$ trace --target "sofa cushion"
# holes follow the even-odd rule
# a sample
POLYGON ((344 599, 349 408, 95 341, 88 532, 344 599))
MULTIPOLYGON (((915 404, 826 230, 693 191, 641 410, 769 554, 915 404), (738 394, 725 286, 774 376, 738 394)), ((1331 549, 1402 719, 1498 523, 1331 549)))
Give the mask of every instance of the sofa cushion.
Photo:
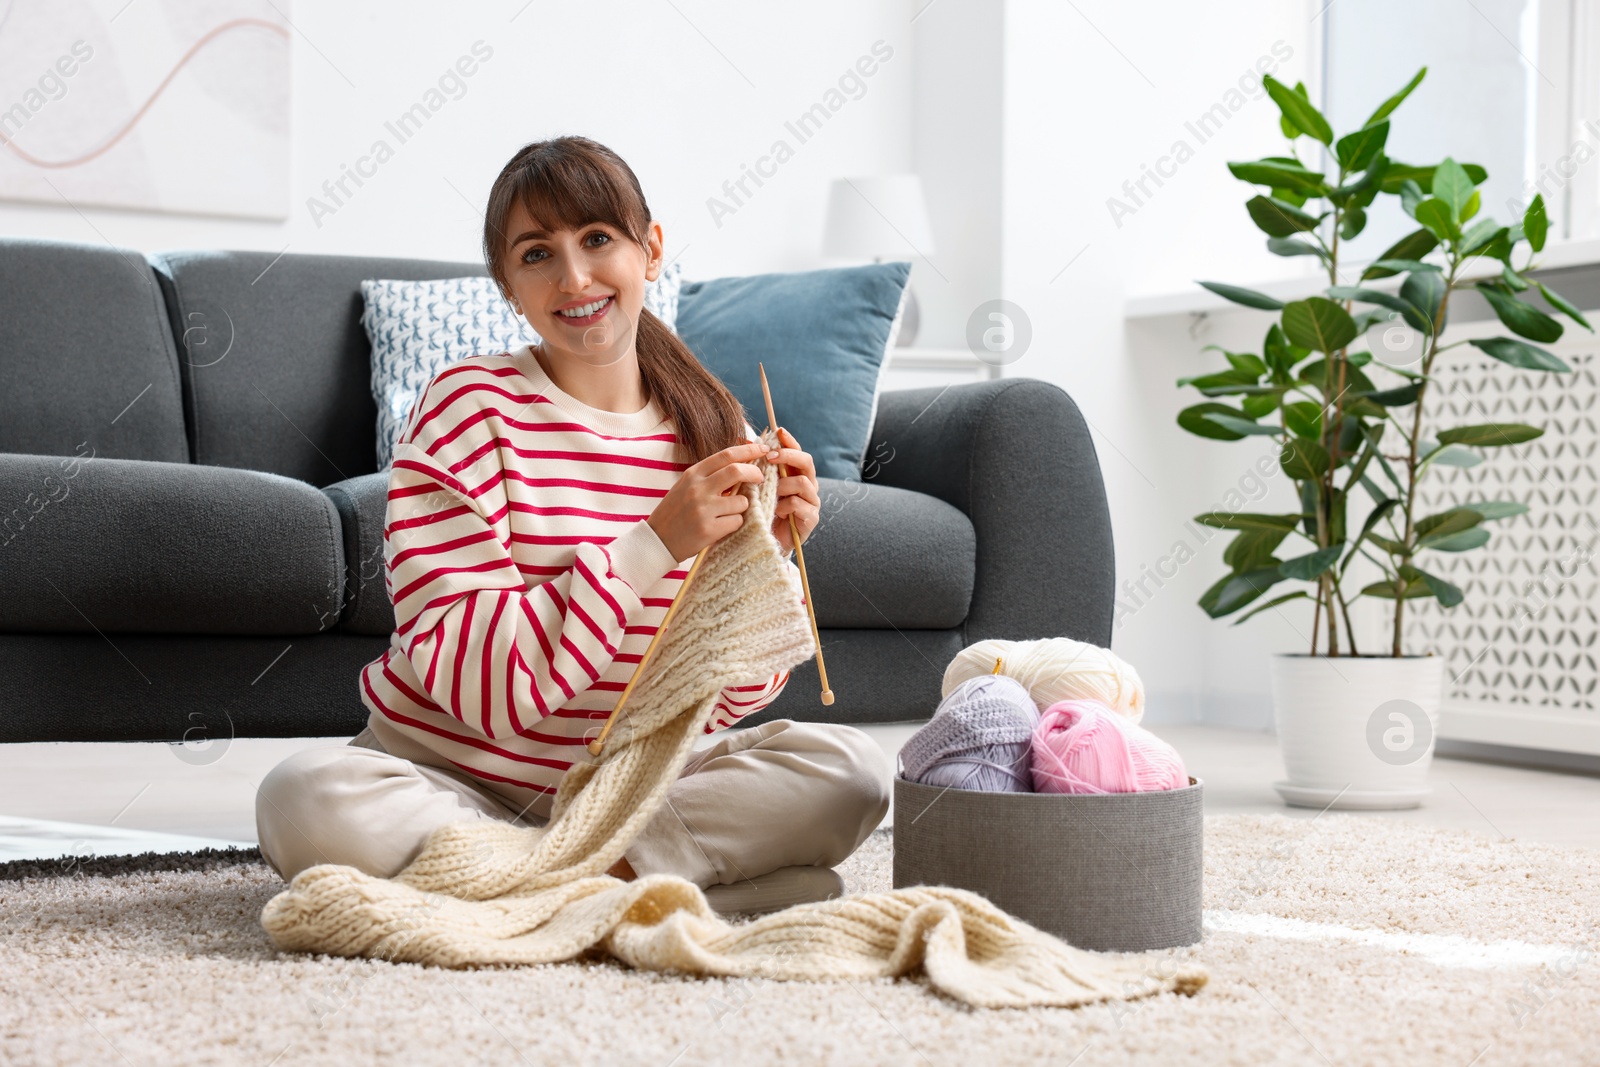
POLYGON ((189 460, 177 356, 161 292, 148 263, 140 252, 98 244, 11 237, 0 238, 0 419, 0 452, 55 456, 80 454, 179 463, 189 460))
POLYGON ((759 429, 768 423, 760 375, 765 370, 777 419, 815 459, 818 475, 859 482, 881 388, 882 370, 894 340, 911 266, 907 260, 852 267, 731 277, 685 283, 680 293, 678 335, 743 405, 751 425, 759 429))
MULTIPOLYGON (((972 523, 960 510, 930 495, 893 487, 825 478, 818 479, 822 503, 820 523, 802 547, 819 628, 899 629, 942 629, 959 626, 967 616, 976 574, 976 541, 972 523)), ((338 507, 344 524, 348 594, 339 629, 362 634, 391 633, 395 621, 385 582, 383 538, 387 499, 387 477, 380 472, 327 487, 325 491, 338 507)))
POLYGON ((339 619, 344 592, 344 553, 338 511, 326 495, 300 481, 272 474, 219 467, 97 457, 84 460, 0 453, 0 489, 9 501, 25 502, 5 516, 4 566, 0 568, 0 629, 9 632, 58 632, 306 635, 333 628, 339 619))
POLYGON ((417 279, 484 275, 482 263, 308 254, 210 250, 155 253, 148 256, 168 294, 173 336, 182 339, 184 384, 193 462, 274 472, 318 487, 377 470, 373 437, 377 412, 371 393, 370 345, 361 324, 360 281, 370 278, 417 279))
MULTIPOLYGON (((416 402, 436 376, 452 364, 478 354, 501 353, 542 341, 537 332, 514 310, 488 276, 421 280, 365 279, 360 284, 364 307, 361 322, 371 344, 372 394, 377 407, 376 454, 380 470, 392 464, 394 446, 416 402)), ((643 306, 674 333, 682 266, 674 261, 645 286, 643 306)))

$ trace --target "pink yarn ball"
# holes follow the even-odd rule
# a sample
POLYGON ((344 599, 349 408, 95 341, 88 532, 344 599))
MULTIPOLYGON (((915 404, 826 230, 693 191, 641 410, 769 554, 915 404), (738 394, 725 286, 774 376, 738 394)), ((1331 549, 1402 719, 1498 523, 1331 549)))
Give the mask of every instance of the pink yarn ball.
POLYGON ((1186 787, 1190 783, 1181 758, 1173 747, 1099 700, 1089 698, 1058 701, 1045 709, 1031 739, 1030 768, 1035 793, 1098 794, 1162 790, 1186 787))

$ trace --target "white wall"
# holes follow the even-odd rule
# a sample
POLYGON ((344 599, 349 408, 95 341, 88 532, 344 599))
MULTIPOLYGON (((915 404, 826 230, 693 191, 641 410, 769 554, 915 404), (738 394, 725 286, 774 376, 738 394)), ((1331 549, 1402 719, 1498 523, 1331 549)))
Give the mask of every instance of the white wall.
MULTIPOLYGON (((907 170, 911 167, 913 62, 907 0, 820 3, 799 9, 686 0, 669 4, 591 3, 576 7, 539 0, 467 4, 344 2, 280 4, 292 21, 291 214, 280 223, 82 207, 0 203, 0 233, 111 243, 137 249, 218 248, 480 260, 482 201, 505 160, 528 141, 577 132, 613 147, 633 168, 688 278, 817 267, 828 183, 837 176, 907 170), (398 145, 384 124, 410 107, 480 39, 493 54, 412 139, 398 145), (814 104, 880 39, 891 53, 813 137, 801 144, 783 125, 814 104), (305 202, 380 139, 388 138, 396 152, 332 215, 315 222, 305 202), (706 204, 783 138, 795 151, 769 178, 717 225, 706 204)), ((109 41, 146 13, 136 4, 101 31, 109 41)), ((122 5, 99 5, 108 20, 122 5)))
POLYGON ((1269 68, 1290 84, 1307 74, 1311 12, 1300 5, 1270 2, 1120 4, 1099 0, 1063 5, 1047 0, 1014 0, 1006 6, 1003 269, 1005 295, 1028 310, 1034 329, 1033 348, 1005 373, 1043 378, 1063 385, 1089 421, 1105 477, 1115 533, 1119 585, 1136 580, 1185 540, 1197 554, 1159 588, 1148 579, 1137 610, 1121 619, 1112 644, 1145 678, 1152 722, 1201 718, 1265 727, 1267 720, 1266 653, 1301 644, 1279 619, 1254 620, 1237 629, 1207 618, 1194 601, 1222 572, 1223 535, 1202 543, 1188 518, 1213 507, 1262 451, 1259 445, 1200 441, 1177 428, 1174 416, 1199 396, 1174 385, 1176 377, 1214 368, 1219 357, 1198 352, 1213 337, 1191 337, 1187 320, 1168 320, 1143 329, 1126 329, 1122 312, 1128 296, 1174 288, 1197 278, 1243 281, 1298 271, 1298 265, 1266 254, 1242 206, 1253 192, 1229 174, 1224 163, 1277 151, 1283 142, 1271 100, 1244 98, 1203 144, 1184 126, 1217 103, 1277 44, 1290 58, 1269 68), (1158 189, 1150 181, 1134 213, 1113 220, 1108 198, 1130 202, 1122 183, 1135 180, 1181 139, 1195 152, 1158 189))

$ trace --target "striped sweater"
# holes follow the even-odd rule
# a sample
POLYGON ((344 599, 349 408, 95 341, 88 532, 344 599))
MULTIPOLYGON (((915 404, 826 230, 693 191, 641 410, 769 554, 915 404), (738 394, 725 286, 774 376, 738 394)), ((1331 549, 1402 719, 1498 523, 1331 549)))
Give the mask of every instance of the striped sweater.
MULTIPOLYGON (((637 413, 610 412, 588 407, 554 385, 526 345, 508 353, 472 356, 437 374, 416 403, 396 444, 390 475, 384 537, 386 584, 397 618, 389 649, 362 669, 359 684, 373 734, 386 750, 417 762, 463 772, 519 809, 547 816, 561 777, 614 708, 693 561, 675 559, 645 519, 687 466, 674 460, 677 436, 653 400, 637 413)), ((786 686, 788 670, 759 684, 726 688, 705 731, 712 734, 769 705, 786 686)))

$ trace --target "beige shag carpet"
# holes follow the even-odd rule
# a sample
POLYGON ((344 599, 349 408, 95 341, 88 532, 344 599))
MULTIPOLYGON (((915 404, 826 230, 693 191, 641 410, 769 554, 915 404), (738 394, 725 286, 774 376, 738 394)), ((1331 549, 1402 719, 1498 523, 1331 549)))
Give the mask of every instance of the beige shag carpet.
MULTIPOLYGON (((752 979, 704 979, 635 972, 609 960, 460 972, 374 960, 279 954, 259 925, 260 909, 283 885, 253 850, 0 865, 0 1059, 6 1065, 310 1065, 619 1064, 678 1067, 694 1064, 1053 1064, 1307 1064, 1477 1067, 1600 1063, 1600 851, 1556 847, 1348 814, 1228 815, 1205 819, 1206 938, 1196 946, 1142 956, 1156 969, 1167 959, 1196 960, 1210 969, 1210 983, 1193 998, 1174 994, 1074 1009, 972 1010, 931 992, 924 978, 791 983, 752 979)), ((891 888, 891 833, 882 828, 841 869, 850 892, 891 888)))

